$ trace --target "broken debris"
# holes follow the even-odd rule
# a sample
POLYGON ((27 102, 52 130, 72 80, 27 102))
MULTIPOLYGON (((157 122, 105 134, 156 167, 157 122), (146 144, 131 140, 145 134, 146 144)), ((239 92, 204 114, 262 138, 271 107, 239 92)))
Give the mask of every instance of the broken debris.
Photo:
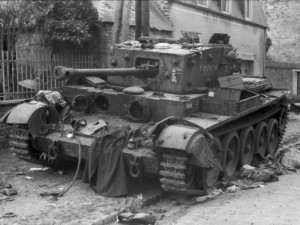
POLYGON ((132 224, 130 223, 148 224, 155 224, 156 222, 156 217, 150 214, 146 213, 135 213, 137 214, 129 213, 123 213, 118 216, 117 217, 117 222, 120 223, 127 223, 132 224))
POLYGON ((14 188, 5 188, 1 190, 1 193, 7 196, 16 195, 17 195, 17 190, 14 188))
POLYGON ((227 188, 227 190, 228 193, 235 193, 241 190, 241 188, 236 186, 237 185, 234 185, 227 188))
POLYGON ((294 147, 287 149, 286 150, 282 158, 281 162, 284 166, 289 167, 300 168, 300 150, 294 147))
POLYGON ((3 216, 1 217, 5 218, 9 218, 16 217, 16 214, 12 212, 10 212, 3 214, 3 216))
POLYGON ((30 168, 29 171, 33 172, 34 171, 46 171, 50 169, 49 167, 32 167, 34 168, 30 168))
POLYGON ((220 189, 215 189, 217 190, 213 190, 210 194, 204 196, 196 197, 194 199, 196 203, 203 203, 209 200, 214 198, 219 195, 223 193, 224 192, 220 189))

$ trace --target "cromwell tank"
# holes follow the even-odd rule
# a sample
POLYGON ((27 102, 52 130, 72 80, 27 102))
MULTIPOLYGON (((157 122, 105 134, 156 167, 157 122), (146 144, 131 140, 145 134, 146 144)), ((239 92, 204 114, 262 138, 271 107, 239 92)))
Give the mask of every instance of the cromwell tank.
POLYGON ((112 126, 129 131, 122 149, 122 153, 128 173, 135 178, 143 175, 156 176, 160 180, 162 188, 167 191, 197 194, 214 186, 220 176, 232 177, 239 166, 251 163, 254 153, 264 157, 273 155, 284 133, 287 121, 287 100, 282 90, 273 90, 269 81, 262 77, 244 77, 236 73, 239 69, 239 60, 235 50, 228 42, 229 36, 225 34, 214 34, 207 45, 190 39, 173 40, 169 39, 141 38, 137 41, 127 42, 116 45, 110 49, 109 60, 109 68, 101 69, 73 69, 59 66, 55 68, 53 76, 65 83, 62 87, 52 91, 40 92, 35 99, 18 105, 2 118, 2 122, 14 127, 9 140, 11 149, 17 157, 26 160, 36 160, 54 163, 63 158, 78 158, 87 159, 94 140, 105 134, 104 130, 112 126))

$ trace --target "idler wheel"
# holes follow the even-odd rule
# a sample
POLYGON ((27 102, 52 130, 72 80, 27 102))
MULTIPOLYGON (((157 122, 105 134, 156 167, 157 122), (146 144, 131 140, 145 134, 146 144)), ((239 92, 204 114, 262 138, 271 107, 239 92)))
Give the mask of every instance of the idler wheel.
POLYGON ((225 176, 229 177, 229 178, 233 176, 235 172, 238 163, 239 155, 239 145, 240 147, 239 141, 239 137, 237 133, 238 132, 231 132, 223 137, 222 140, 223 157, 222 159, 224 171, 225 176))
POLYGON ((251 126, 242 130, 240 134, 240 165, 250 165, 251 162, 253 157, 255 146, 255 131, 253 127, 251 126))
MULTIPOLYGON (((215 166, 211 168, 199 168, 201 175, 201 186, 202 186, 204 190, 214 187, 218 179, 220 173, 220 169, 217 167, 215 166)), ((214 141, 211 146, 212 151, 219 161, 220 163, 222 158, 221 151, 218 146, 221 146, 220 140, 217 138, 215 138, 214 141)))
POLYGON ((255 147, 256 151, 261 157, 265 157, 266 152, 268 143, 268 127, 266 123, 267 122, 262 122, 258 124, 255 129, 255 141, 256 139, 255 147))
POLYGON ((267 151, 268 149, 268 154, 272 154, 274 153, 279 142, 279 128, 278 123, 276 119, 269 119, 268 124, 268 144, 267 151))

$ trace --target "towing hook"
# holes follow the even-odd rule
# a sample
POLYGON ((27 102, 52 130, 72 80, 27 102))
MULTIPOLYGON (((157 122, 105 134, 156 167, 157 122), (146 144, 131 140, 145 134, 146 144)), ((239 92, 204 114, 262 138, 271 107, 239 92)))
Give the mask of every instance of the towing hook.
POLYGON ((39 157, 40 160, 42 160, 46 161, 47 160, 47 156, 45 152, 43 152, 39 157))
POLYGON ((139 177, 141 173, 139 159, 139 157, 134 157, 134 158, 130 163, 130 167, 129 172, 132 177, 135 178, 139 177))

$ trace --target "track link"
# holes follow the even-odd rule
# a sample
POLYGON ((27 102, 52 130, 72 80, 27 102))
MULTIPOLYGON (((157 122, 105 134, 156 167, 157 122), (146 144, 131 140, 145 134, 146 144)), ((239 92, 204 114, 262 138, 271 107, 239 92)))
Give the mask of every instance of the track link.
POLYGON ((5 147, 9 146, 8 145, 8 144, 9 128, 10 127, 5 124, 0 122, 0 146, 5 147))
POLYGON ((29 142, 30 140, 29 133, 27 130, 19 128, 12 128, 9 138, 9 145, 10 149, 14 154, 17 157, 27 161, 31 160, 32 158, 30 150, 29 142))
POLYGON ((28 130, 16 127, 12 127, 10 132, 9 139, 9 147, 15 156, 22 160, 35 164, 45 166, 54 166, 54 164, 50 162, 41 159, 41 153, 40 152, 34 153, 30 145, 30 139, 31 141, 30 135, 28 130))
POLYGON ((187 172, 189 169, 187 165, 189 159, 185 156, 179 156, 167 154, 163 154, 163 159, 161 163, 160 164, 161 168, 159 173, 162 176, 160 180, 162 188, 166 191, 179 193, 183 193, 193 195, 200 195, 204 193, 203 190, 200 190, 192 188, 193 172, 193 170, 188 176, 187 172))

